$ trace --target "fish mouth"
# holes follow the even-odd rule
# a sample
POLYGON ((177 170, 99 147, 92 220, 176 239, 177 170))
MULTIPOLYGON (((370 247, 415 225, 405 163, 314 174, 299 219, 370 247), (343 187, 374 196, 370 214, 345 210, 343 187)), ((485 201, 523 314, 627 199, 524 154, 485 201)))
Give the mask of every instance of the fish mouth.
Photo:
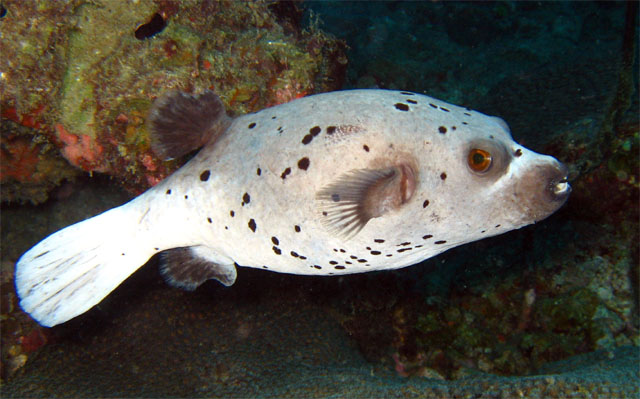
POLYGON ((563 164, 558 164, 554 169, 549 178, 546 192, 551 203, 552 202, 559 202, 564 203, 567 199, 572 190, 568 180, 568 168, 563 164))
POLYGON ((571 191, 571 187, 569 183, 567 178, 566 177, 556 183, 552 188, 552 192, 556 197, 560 196, 564 196, 568 195, 571 191))

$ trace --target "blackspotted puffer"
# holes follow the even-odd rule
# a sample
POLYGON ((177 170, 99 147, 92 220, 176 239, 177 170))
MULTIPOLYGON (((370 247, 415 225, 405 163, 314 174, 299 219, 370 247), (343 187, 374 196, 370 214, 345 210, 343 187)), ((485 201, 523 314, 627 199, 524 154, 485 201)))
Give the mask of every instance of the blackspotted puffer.
POLYGON ((513 141, 505 121, 412 92, 380 90, 351 90, 314 95, 233 119, 228 117, 219 98, 209 90, 197 96, 173 91, 157 99, 148 117, 155 152, 166 159, 203 147, 189 162, 163 181, 130 202, 50 235, 23 255, 17 263, 15 283, 22 308, 45 327, 62 323, 90 309, 155 254, 162 254, 162 272, 172 284, 191 290, 212 277, 229 286, 236 280, 236 265, 285 273, 315 275, 338 275, 407 267, 464 243, 500 234, 542 220, 562 206, 570 192, 566 167, 550 156, 536 154, 513 141))

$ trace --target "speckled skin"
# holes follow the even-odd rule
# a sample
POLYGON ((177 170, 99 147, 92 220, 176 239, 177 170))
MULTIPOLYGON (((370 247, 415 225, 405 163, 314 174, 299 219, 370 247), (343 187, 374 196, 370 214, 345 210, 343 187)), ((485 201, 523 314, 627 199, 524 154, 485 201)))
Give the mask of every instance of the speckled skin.
MULTIPOLYGON (((199 238, 179 245, 205 245, 242 266, 264 267, 274 271, 299 274, 343 274, 404 267, 435 255, 451 247, 518 228, 541 219, 563 203, 559 199, 552 208, 532 215, 520 202, 538 193, 518 191, 523 174, 529 177, 538 168, 562 168, 554 158, 533 153, 514 142, 499 120, 424 96, 379 90, 356 90, 317 95, 238 118, 224 136, 201 151, 192 161, 147 194, 154 203, 165 202, 167 209, 184 209, 189 215, 189 227, 199 238), (400 163, 411 162, 417 166, 417 188, 410 200, 395 211, 369 221, 364 229, 350 239, 331 233, 323 224, 316 193, 348 171, 356 169, 375 169, 400 163), (494 141, 505 147, 506 169, 500 176, 477 176, 466 166, 469 143, 478 139, 494 141), (353 133, 327 133, 328 126, 352 126, 353 133), (303 144, 304 139, 316 125, 321 131, 307 144, 303 144), (310 161, 305 171, 297 165, 304 157, 310 161), (395 108, 396 103, 408 104, 408 112, 395 108), (200 176, 205 171, 212 173, 207 181, 201 181, 200 176), (291 255, 291 251, 308 258, 304 260, 291 255), (447 133, 438 133, 439 126, 445 126, 447 133), (255 221, 255 232, 248 226, 251 220, 255 221), (523 153, 520 157, 512 156, 518 149, 523 153), (409 98, 418 104, 406 103, 409 98)), ((536 184, 541 192, 548 182, 543 176, 534 176, 536 184)))
POLYGON ((552 157, 536 154, 514 142, 502 120, 414 93, 379 90, 352 90, 312 96, 237 118, 217 140, 208 144, 192 160, 167 179, 129 203, 54 234, 26 253, 17 264, 16 281, 22 307, 44 325, 52 325, 68 319, 92 307, 155 253, 178 247, 193 247, 192 255, 220 265, 230 285, 235 279, 234 264, 296 274, 334 275, 405 267, 459 245, 512 230, 543 219, 564 204, 569 192, 565 168, 552 157), (324 206, 316 194, 350 171, 382 169, 407 164, 413 172, 415 188, 406 202, 371 220, 356 235, 348 238, 327 227, 323 214, 324 206), (492 167, 485 173, 474 172, 467 163, 471 148, 485 148, 493 157, 492 167), (52 275, 63 275, 59 280, 47 278, 52 275), (95 242, 98 234, 102 235, 102 242, 95 242), (63 237, 74 237, 74 244, 63 237))

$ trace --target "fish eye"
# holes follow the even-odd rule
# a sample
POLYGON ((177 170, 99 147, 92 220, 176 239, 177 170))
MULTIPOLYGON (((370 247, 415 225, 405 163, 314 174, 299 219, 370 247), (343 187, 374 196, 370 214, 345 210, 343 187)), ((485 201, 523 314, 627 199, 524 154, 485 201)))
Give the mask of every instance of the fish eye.
POLYGON ((491 168, 492 162, 492 158, 491 154, 487 151, 478 148, 474 148, 469 151, 468 158, 468 165, 474 172, 483 173, 487 172, 491 168))

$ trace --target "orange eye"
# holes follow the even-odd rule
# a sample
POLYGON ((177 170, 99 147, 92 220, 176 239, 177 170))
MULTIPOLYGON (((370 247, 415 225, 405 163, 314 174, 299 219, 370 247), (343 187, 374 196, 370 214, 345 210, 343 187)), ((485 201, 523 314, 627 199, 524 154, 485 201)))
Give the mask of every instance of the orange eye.
POLYGON ((471 169, 476 172, 483 173, 489 170, 491 166, 492 162, 492 157, 490 153, 486 151, 477 148, 469 150, 468 159, 468 164, 471 169))

